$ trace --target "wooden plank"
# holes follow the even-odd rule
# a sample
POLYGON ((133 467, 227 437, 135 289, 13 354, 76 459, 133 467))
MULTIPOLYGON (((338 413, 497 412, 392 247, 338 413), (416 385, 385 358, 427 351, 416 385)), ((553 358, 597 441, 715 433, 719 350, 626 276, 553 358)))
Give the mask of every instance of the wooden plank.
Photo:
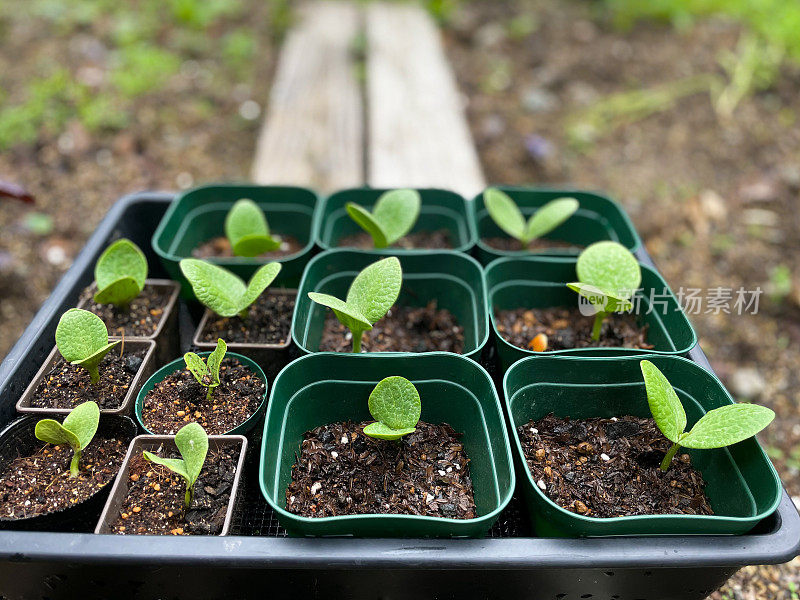
POLYGON ((475 147, 468 126, 454 76, 445 55, 437 26, 425 11, 413 4, 373 3, 366 10, 367 62, 367 82, 366 97, 368 117, 367 176, 369 184, 375 187, 393 187, 402 186, 447 188, 472 197, 486 186, 475 147))
POLYGON ((325 2, 307 3, 297 10, 298 22, 292 29, 284 43, 270 97, 269 107, 258 143, 252 173, 254 182, 266 184, 294 184, 314 187, 323 192, 345 187, 361 185, 364 181, 363 128, 362 94, 356 74, 352 46, 361 26, 361 19, 357 5, 351 2, 325 2))

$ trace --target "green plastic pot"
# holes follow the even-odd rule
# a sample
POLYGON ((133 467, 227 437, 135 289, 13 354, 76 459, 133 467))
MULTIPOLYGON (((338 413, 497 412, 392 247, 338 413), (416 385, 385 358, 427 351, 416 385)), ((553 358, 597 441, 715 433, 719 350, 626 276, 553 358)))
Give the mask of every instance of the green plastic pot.
MULTIPOLYGON (((489 330, 486 309, 486 295, 481 266, 472 258, 459 252, 430 250, 423 253, 398 253, 403 272, 403 282, 397 304, 405 306, 424 306, 431 300, 437 300, 438 308, 450 310, 464 328, 465 339, 463 355, 477 360, 488 340, 489 330)), ((380 259, 381 255, 374 252, 342 249, 322 252, 310 261, 301 282, 292 323, 292 338, 303 353, 318 352, 325 319, 328 309, 311 301, 308 292, 324 292, 344 299, 353 279, 362 269, 380 259)))
POLYGON ((504 390, 521 484, 537 535, 544 537, 566 537, 648 535, 744 534, 777 508, 781 495, 781 486, 777 473, 754 437, 724 449, 704 450, 681 449, 691 456, 693 466, 701 472, 707 484, 705 491, 715 515, 651 515, 605 518, 583 516, 563 509, 548 498, 535 483, 526 464, 517 430, 518 426, 553 413, 558 417, 569 417, 574 419, 631 415, 642 417, 651 417, 639 363, 645 357, 661 370, 674 387, 686 411, 689 428, 709 410, 733 403, 732 398, 715 376, 695 363, 682 357, 641 355, 637 356, 596 358, 536 356, 517 362, 504 376, 504 390))
POLYGON ((487 265, 496 258, 526 256, 531 254, 557 256, 568 256, 580 254, 581 248, 602 240, 610 240, 618 242, 633 252, 640 247, 641 241, 630 219, 621 206, 606 196, 582 190, 496 186, 514 200, 527 218, 541 206, 554 199, 562 197, 573 197, 579 201, 579 209, 571 218, 544 237, 578 244, 575 248, 555 248, 532 251, 506 251, 494 249, 483 241, 489 237, 508 237, 492 220, 485 206, 482 193, 473 199, 471 212, 477 236, 475 250, 476 256, 483 265, 487 265))
MULTIPOLYGON (((191 257, 194 249, 202 243, 212 238, 224 235, 224 223, 226 215, 236 201, 242 198, 251 198, 265 211, 271 230, 278 234, 293 235, 303 246, 302 250, 294 254, 276 259, 283 267, 274 284, 284 287, 297 287, 304 268, 313 252, 318 216, 319 199, 316 193, 306 188, 286 186, 266 186, 235 184, 218 184, 195 188, 177 196, 160 222, 152 239, 153 249, 159 256, 171 279, 182 283, 184 297, 191 297, 191 289, 179 268, 180 260, 191 257)), ((258 258, 234 257, 230 258, 212 258, 208 261, 225 267, 247 281, 265 261, 258 258)))
MULTIPOLYGON (((475 242, 475 235, 471 220, 468 214, 467 201, 455 192, 439 189, 417 189, 421 197, 420 216, 411 232, 444 230, 448 230, 454 251, 470 252, 475 242)), ((341 247, 340 240, 344 237, 364 231, 346 213, 346 204, 352 201, 371 210, 380 196, 390 189, 354 188, 340 191, 329 196, 323 203, 317 237, 317 244, 324 250, 341 247)), ((425 249, 406 249, 388 248, 375 251, 391 254, 429 252, 425 249)))
MULTIPOLYGON (((265 382, 265 389, 263 399, 255 413, 248 419, 233 429, 221 435, 245 435, 254 428, 266 409, 269 383, 261 367, 250 358, 234 352, 227 352, 224 358, 235 358, 265 382)), ((142 414, 143 403, 146 396, 156 385, 172 374, 187 368, 183 357, 169 363, 154 373, 140 390, 137 396, 135 406, 135 415, 139 424, 147 434, 158 435, 148 429, 144 422, 142 414)), ((211 352, 197 352, 200 357, 207 358, 211 352)))
POLYGON ((485 535, 509 501, 515 488, 515 479, 508 436, 496 391, 487 373, 473 361, 451 353, 437 352, 423 355, 402 353, 362 355, 323 353, 303 357, 293 362, 280 373, 274 384, 267 411, 260 460, 260 485, 262 493, 289 534, 295 536, 417 537, 480 537, 485 535), (381 379, 396 375, 406 377, 416 385, 422 400, 422 420, 433 423, 446 422, 463 435, 462 439, 469 459, 478 517, 464 520, 411 515, 374 514, 312 518, 299 516, 285 510, 285 493, 291 477, 291 469, 305 432, 322 425, 349 420, 359 421, 371 419, 367 403, 369 393, 381 379))
MULTIPOLYGON (((577 307, 579 298, 577 293, 567 288, 565 284, 577 280, 575 269, 577 257, 528 256, 520 258, 504 258, 493 261, 485 270, 485 276, 491 325, 497 348, 498 363, 503 372, 521 358, 540 355, 530 350, 520 348, 507 342, 497 330, 495 311, 522 308, 577 307)), ((650 354, 685 355, 697 344, 697 335, 668 285, 658 272, 649 266, 640 264, 642 271, 642 290, 637 293, 641 323, 649 325, 647 341, 655 346, 652 350, 601 347, 548 351, 548 355, 616 356, 646 353, 650 354), (651 298, 654 299, 653 310, 648 313, 651 298)))

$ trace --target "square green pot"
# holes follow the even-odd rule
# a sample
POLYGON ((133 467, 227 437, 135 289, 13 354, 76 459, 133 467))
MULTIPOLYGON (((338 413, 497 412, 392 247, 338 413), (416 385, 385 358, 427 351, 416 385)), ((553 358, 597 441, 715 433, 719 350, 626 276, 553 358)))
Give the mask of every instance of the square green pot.
POLYGON ((405 354, 353 354, 320 353, 298 359, 285 368, 275 381, 268 406, 262 444, 259 476, 261 491, 283 527, 293 536, 417 537, 480 537, 485 535, 509 501, 515 488, 515 478, 508 436, 497 393, 488 374, 474 362, 452 353, 437 352, 423 355, 405 354), (336 422, 371 420, 367 400, 372 389, 382 378, 400 375, 412 381, 419 391, 422 401, 422 420, 432 423, 448 423, 460 434, 469 460, 478 517, 464 520, 412 515, 373 514, 312 518, 299 516, 285 510, 285 493, 291 478, 291 470, 305 432, 320 426, 336 422))
MULTIPOLYGON (((527 219, 540 207, 555 198, 572 197, 579 201, 579 209, 570 219, 546 235, 545 238, 571 242, 584 247, 597 241, 610 240, 618 242, 634 253, 640 247, 641 241, 630 219, 620 205, 606 196, 591 192, 571 189, 530 188, 497 186, 514 200, 527 219)), ((481 193, 472 201, 471 213, 476 233, 475 253, 481 263, 487 265, 496 258, 535 255, 568 256, 580 254, 581 248, 555 248, 532 251, 506 251, 494 249, 484 242, 485 237, 508 237, 492 220, 487 210, 481 193)))
MULTIPOLYGON (((485 270, 490 323, 497 348, 498 363, 503 372, 520 359, 541 354, 509 344, 497 330, 495 311, 522 308, 578 307, 579 295, 565 286, 567 282, 578 281, 575 269, 577 257, 528 256, 519 258, 504 258, 493 261, 485 270)), ((697 336, 676 298, 666 282, 656 270, 644 264, 640 264, 642 272, 641 290, 637 293, 640 323, 649 325, 647 341, 655 346, 652 350, 607 347, 583 348, 549 351, 547 355, 616 356, 646 353, 650 354, 685 355, 697 344, 697 336)))
MULTIPOLYGON (((253 373, 264 381, 265 387, 263 397, 257 409, 247 420, 231 430, 220 435, 245 435, 256 427, 265 411, 269 387, 269 383, 265 374, 261 367, 252 359, 234 352, 226 352, 225 358, 236 358, 253 373)), ((147 394, 159 383, 172 374, 186 368, 185 358, 179 358, 169 363, 154 373, 139 390, 136 399, 134 412, 137 421, 146 434, 157 435, 148 429, 144 422, 142 413, 144 400, 147 394)), ((196 352, 201 357, 206 359, 211 353, 210 351, 196 352)))
POLYGON ((521 485, 538 536, 572 537, 632 535, 744 534, 773 512, 780 501, 782 488, 777 473, 754 437, 727 448, 708 450, 680 449, 691 456, 693 466, 701 472, 707 484, 705 491, 715 515, 651 515, 603 518, 584 516, 563 509, 548 498, 535 483, 526 464, 517 430, 518 426, 553 413, 558 417, 569 417, 575 419, 632 415, 639 417, 651 417, 639 363, 645 357, 658 367, 674 387, 685 409, 689 429, 709 410, 734 403, 733 399, 715 376, 695 363, 682 357, 641 355, 637 356, 594 358, 537 356, 517 362, 504 376, 504 393, 521 485))
MULTIPOLYGON (((454 251, 470 252, 475 244, 475 234, 468 212, 467 201, 460 195, 450 191, 439 189, 418 189, 421 199, 420 216, 411 232, 444 230, 448 230, 454 251)), ((334 193, 325 200, 322 207, 317 239, 317 244, 325 250, 340 247, 340 240, 344 237, 364 231, 346 213, 346 203, 354 202, 371 210, 380 196, 390 189, 360 188, 353 188, 334 193)), ((376 251, 392 254, 422 252, 428 252, 428 249, 405 249, 387 248, 376 251)))
MULTIPOLYGON (((236 201, 242 198, 250 198, 264 210, 271 230, 278 234, 292 235, 304 246, 299 252, 275 260, 283 265, 275 284, 284 287, 297 287, 304 268, 313 253, 318 217, 319 198, 316 193, 306 188, 287 186, 265 186, 238 184, 218 184, 198 187, 178 195, 172 203, 159 224, 152 239, 153 249, 159 256, 171 279, 182 283, 184 297, 191 297, 191 289, 179 268, 179 260, 192 257, 192 251, 202 243, 212 238, 224 235, 224 225, 225 217, 236 201)), ((247 281, 257 269, 268 261, 254 257, 235 257, 231 258, 211 258, 207 261, 223 266, 247 281)))
MULTIPOLYGON (((431 300, 437 300, 438 308, 450 310, 464 329, 465 338, 463 355, 477 360, 488 340, 489 330, 486 308, 486 295, 482 270, 477 261, 465 254, 452 251, 428 251, 424 253, 397 253, 403 272, 403 281, 397 305, 423 307, 431 300)), ((303 353, 319 352, 319 345, 328 309, 311 301, 308 292, 321 292, 344 298, 352 281, 361 270, 385 256, 374 252, 342 249, 322 252, 309 262, 299 288, 292 325, 292 338, 303 353)))

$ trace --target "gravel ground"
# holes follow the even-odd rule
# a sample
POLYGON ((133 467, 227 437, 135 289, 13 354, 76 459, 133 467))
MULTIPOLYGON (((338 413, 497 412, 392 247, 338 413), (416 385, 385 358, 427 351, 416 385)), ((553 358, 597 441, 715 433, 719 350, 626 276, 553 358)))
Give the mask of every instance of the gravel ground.
MULTIPOLYGON (((794 123, 800 113, 800 69, 784 66, 775 88, 746 97, 729 119, 715 111, 709 90, 683 96, 646 116, 636 112, 632 101, 615 103, 618 108, 595 119, 585 111, 615 94, 638 89, 680 90, 687 77, 724 77, 717 57, 735 51, 740 30, 733 24, 709 20, 683 32, 664 27, 642 24, 626 34, 616 31, 587 3, 538 0, 523 2, 473 2, 455 15, 447 33, 449 53, 468 104, 468 115, 489 182, 555 184, 568 182, 584 188, 605 190, 628 209, 651 255, 671 286, 707 290, 718 287, 750 290, 761 287, 758 314, 731 314, 708 312, 708 301, 691 319, 714 368, 738 399, 764 403, 779 415, 761 438, 791 495, 800 497, 800 284, 800 234, 800 129, 794 123), (536 18, 520 17, 524 10, 536 18)), ((800 578, 797 562, 781 567, 745 568, 712 598, 792 599, 800 578)))

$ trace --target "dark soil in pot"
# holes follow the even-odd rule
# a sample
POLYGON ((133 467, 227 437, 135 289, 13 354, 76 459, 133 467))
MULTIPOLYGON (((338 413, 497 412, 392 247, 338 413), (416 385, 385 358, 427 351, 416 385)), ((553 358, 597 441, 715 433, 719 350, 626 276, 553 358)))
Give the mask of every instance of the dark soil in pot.
POLYGON ((211 315, 199 337, 199 341, 214 343, 220 338, 230 343, 285 344, 290 335, 291 325, 296 295, 289 295, 285 293, 270 293, 263 294, 250 306, 247 319, 242 319, 238 316, 227 318, 211 315))
POLYGON ((62 510, 85 501, 111 482, 119 470, 127 450, 129 439, 105 438, 97 437, 82 453, 78 477, 70 477, 70 463, 74 452, 66 445, 55 446, 42 443, 42 447, 33 454, 15 458, 0 474, 0 519, 25 519, 62 510))
MULTIPOLYGON (((184 508, 185 480, 167 468, 148 461, 140 454, 131 457, 128 473, 128 491, 119 508, 117 518, 111 525, 111 531, 116 534, 159 535, 216 535, 223 529, 238 461, 238 453, 232 448, 222 448, 218 450, 209 450, 205 464, 194 486, 194 495, 189 510, 184 508)), ((177 451, 169 454, 168 458, 181 458, 177 451)))
POLYGON ((705 483, 701 474, 692 467, 689 454, 678 454, 665 474, 660 469, 660 464, 671 444, 657 428, 653 419, 628 416, 609 419, 597 418, 574 420, 557 418, 551 414, 538 421, 530 421, 517 429, 529 469, 539 488, 554 502, 565 509, 585 516, 604 517, 662 514, 713 515, 704 491, 705 483))
MULTIPOLYGON (((445 309, 438 309, 435 301, 431 301, 428 305, 421 307, 394 306, 384 317, 374 324, 373 329, 364 333, 362 340, 362 350, 368 352, 420 352, 445 351, 461 353, 464 347, 464 329, 451 312, 445 309)), ((352 352, 352 338, 348 329, 339 322, 333 313, 329 312, 326 317, 318 351, 352 352)))
POLYGON ((129 352, 123 350, 122 357, 116 347, 104 358, 99 367, 100 379, 97 384, 91 385, 89 373, 84 368, 66 363, 60 356, 50 371, 46 374, 33 395, 30 406, 37 408, 71 409, 79 404, 89 401, 95 401, 101 409, 115 409, 121 406, 133 379, 143 363, 146 349, 129 352))
POLYGON ((547 350, 563 350, 577 348, 602 347, 618 347, 644 349, 652 349, 654 345, 647 343, 647 325, 640 327, 637 323, 635 314, 613 314, 608 316, 603 324, 599 340, 595 341, 591 339, 591 334, 594 317, 582 315, 578 308, 555 307, 543 309, 532 309, 498 310, 495 314, 496 328, 503 338, 512 345, 528 350, 532 349, 532 341, 539 333, 544 333, 548 339, 547 350))
MULTIPOLYGON (((449 231, 445 229, 440 230, 412 232, 403 237, 392 245, 391 248, 404 249, 452 249, 453 245, 451 241, 451 236, 449 231)), ((369 250, 374 249, 374 243, 372 238, 367 232, 361 232, 343 237, 338 242, 338 247, 348 247, 369 250)))
POLYGON ((584 248, 582 245, 562 240, 545 238, 538 238, 525 245, 517 239, 509 237, 491 237, 481 239, 482 242, 493 249, 501 251, 521 251, 525 250, 532 251, 540 251, 552 249, 567 250, 580 250, 584 248))
POLYGON ((206 398, 207 389, 199 384, 187 369, 182 369, 170 375, 160 382, 145 396, 142 409, 142 420, 149 431, 156 434, 173 434, 189 422, 198 422, 209 435, 225 434, 244 422, 256 412, 263 399, 265 382, 237 359, 225 358, 220 366, 220 384, 214 391, 210 399, 206 398))
MULTIPOLYGON (((195 258, 203 259, 214 258, 242 258, 236 256, 233 252, 230 242, 226 237, 222 236, 208 240, 193 250, 191 255, 195 258)), ((296 238, 290 235, 280 235, 272 234, 281 240, 281 245, 277 250, 261 254, 253 258, 262 259, 276 259, 291 255, 300 252, 305 247, 296 238)))
POLYGON ((110 336, 128 336, 147 337, 155 334, 170 298, 174 290, 167 286, 146 285, 139 296, 132 300, 126 309, 121 309, 111 304, 96 304, 92 299, 96 291, 96 286, 92 284, 82 292, 80 300, 88 302, 82 307, 99 316, 106 325, 110 336))
POLYGON ((363 435, 363 428, 369 421, 358 424, 349 422, 326 425, 305 433, 300 452, 292 469, 292 479, 286 491, 286 510, 307 517, 322 517, 359 514, 406 514, 465 519, 477 517, 469 471, 469 462, 458 434, 448 424, 434 425, 420 421, 415 432, 395 441, 377 440, 363 435))

